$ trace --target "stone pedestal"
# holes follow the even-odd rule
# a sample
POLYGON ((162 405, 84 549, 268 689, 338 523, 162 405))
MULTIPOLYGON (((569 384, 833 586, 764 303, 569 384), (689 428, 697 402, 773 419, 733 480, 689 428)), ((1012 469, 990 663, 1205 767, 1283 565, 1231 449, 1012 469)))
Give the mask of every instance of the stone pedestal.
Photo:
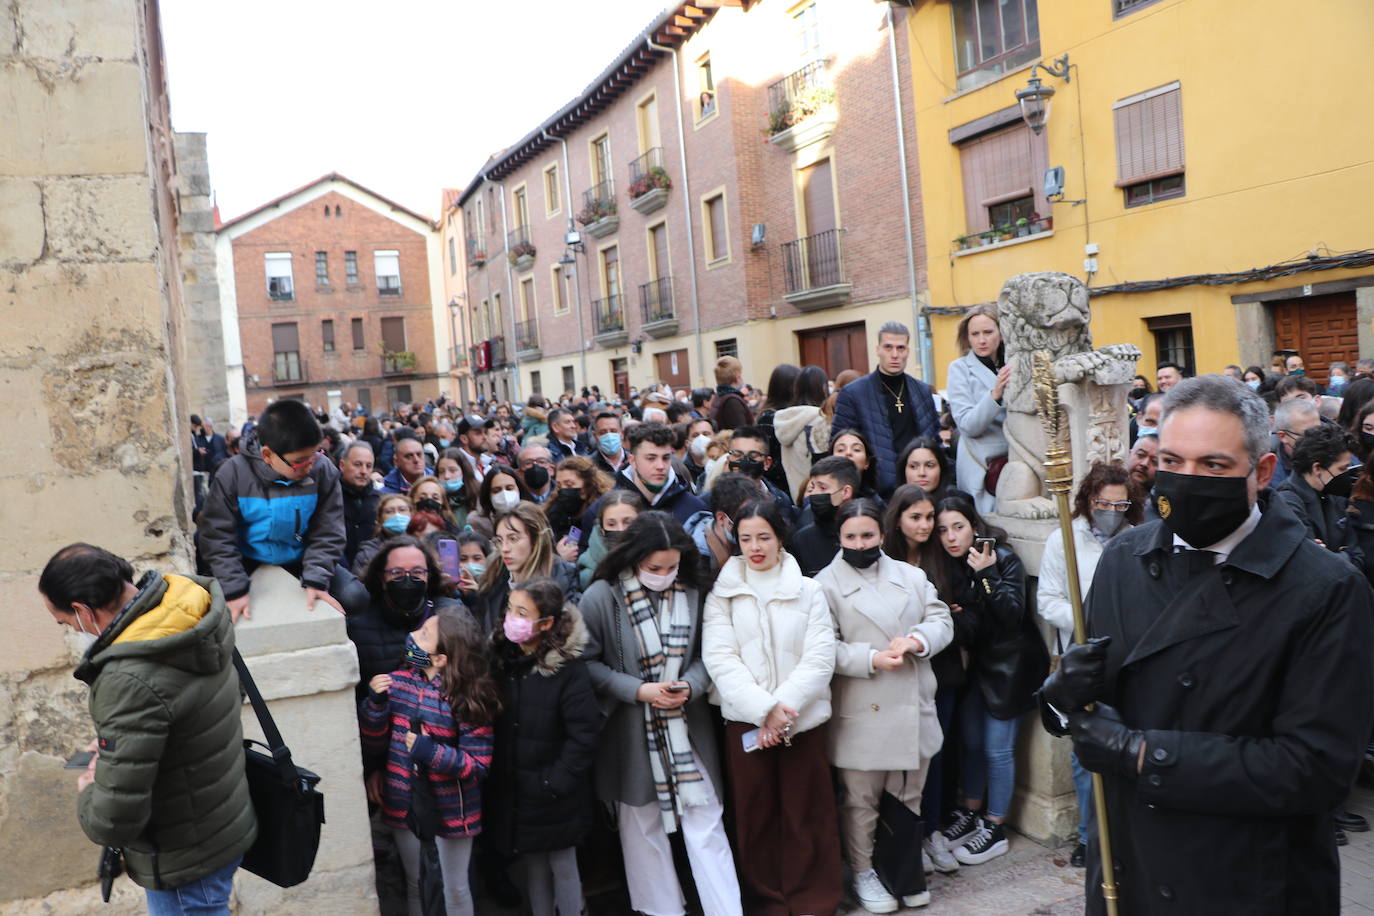
MULTIPOLYGON (((353 691, 359 676, 357 656, 338 611, 321 602, 307 611, 301 585, 293 576, 276 567, 260 567, 252 577, 251 621, 241 621, 236 630, 237 644, 297 764, 320 774, 326 814, 319 851, 310 880, 296 887, 283 890, 241 869, 236 879, 237 914, 295 913, 372 914, 378 913, 369 822, 362 777, 361 754, 353 691)), ((245 702, 242 715, 245 738, 264 739, 251 705, 245 702)))

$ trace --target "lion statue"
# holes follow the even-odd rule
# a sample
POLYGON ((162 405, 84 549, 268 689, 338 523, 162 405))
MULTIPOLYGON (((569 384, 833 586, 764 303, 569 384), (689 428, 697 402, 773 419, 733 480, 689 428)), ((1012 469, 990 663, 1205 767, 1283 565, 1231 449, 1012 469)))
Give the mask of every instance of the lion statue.
MULTIPOLYGON (((1048 498, 1043 463, 1046 447, 1032 382, 1033 355, 1037 350, 1049 352, 1058 383, 1094 382, 1097 386, 1121 385, 1132 380, 1141 351, 1132 344, 1114 344, 1094 351, 1089 326, 1089 295, 1086 286, 1075 277, 1058 271, 1018 274, 1007 281, 998 297, 999 326, 1005 345, 1005 358, 1012 371, 1007 385, 1005 431, 1008 444, 1008 462, 999 479, 997 489, 997 514, 1021 518, 1055 518, 1055 504, 1048 498)), ((1121 424, 1119 418, 1093 430, 1098 448, 1104 455, 1121 454, 1121 424)), ((1095 419, 1097 411, 1109 398, 1093 398, 1095 419)))

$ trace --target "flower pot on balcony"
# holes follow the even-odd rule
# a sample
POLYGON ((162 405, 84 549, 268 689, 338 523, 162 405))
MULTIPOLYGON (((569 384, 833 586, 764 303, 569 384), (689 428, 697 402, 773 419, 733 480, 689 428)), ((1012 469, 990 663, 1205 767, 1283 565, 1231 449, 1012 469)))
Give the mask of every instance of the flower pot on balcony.
POLYGON ((623 346, 628 342, 628 331, 622 328, 616 329, 609 329, 603 332, 594 334, 593 339, 595 343, 604 349, 612 349, 623 346))
POLYGON ((656 211, 665 206, 669 195, 669 189, 660 187, 651 189, 637 197, 633 197, 630 202, 631 207, 641 214, 648 214, 656 211))
POLYGON ((787 152, 794 152, 830 137, 834 133, 838 118, 834 105, 827 105, 789 127, 771 135, 768 141, 774 146, 787 152))
POLYGON ((617 231, 619 222, 617 213, 611 213, 584 225, 583 230, 586 234, 596 238, 601 238, 609 235, 617 231))
POLYGON ((523 271, 527 270, 533 266, 535 259, 534 254, 524 254, 513 258, 512 263, 513 268, 517 271, 523 271))

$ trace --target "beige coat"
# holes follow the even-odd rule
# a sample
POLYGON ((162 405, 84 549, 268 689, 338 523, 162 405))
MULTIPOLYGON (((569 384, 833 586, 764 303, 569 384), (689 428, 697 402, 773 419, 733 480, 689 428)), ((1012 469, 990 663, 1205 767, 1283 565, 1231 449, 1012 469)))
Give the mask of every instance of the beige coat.
POLYGON ((949 645, 954 633, 950 611, 919 568, 883 555, 876 566, 876 575, 870 578, 838 557, 816 576, 816 582, 824 589, 836 629, 837 655, 832 694, 833 716, 829 733, 830 759, 837 768, 894 771, 922 769, 940 748, 943 738, 935 707, 936 680, 928 659, 949 645), (871 659, 897 636, 914 636, 925 644, 925 651, 895 671, 874 671, 871 659))

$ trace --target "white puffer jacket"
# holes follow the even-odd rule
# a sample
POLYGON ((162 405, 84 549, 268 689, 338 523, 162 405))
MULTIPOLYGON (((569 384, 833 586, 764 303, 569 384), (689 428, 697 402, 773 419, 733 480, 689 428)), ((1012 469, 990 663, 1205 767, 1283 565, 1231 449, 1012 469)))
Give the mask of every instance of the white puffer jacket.
POLYGON ((783 565, 774 593, 765 596, 757 594, 746 579, 746 561, 737 555, 726 562, 704 605, 702 655, 713 682, 711 701, 720 704, 725 720, 761 725, 775 705, 781 703, 799 712, 792 731, 803 732, 826 722, 831 717, 830 686, 837 656, 834 626, 823 589, 813 580, 803 577, 795 559, 784 551, 781 561, 783 565))
MULTIPOLYGON (((1047 538, 1042 556, 1037 591, 1037 603, 1040 616, 1059 630, 1060 646, 1054 648, 1054 654, 1060 654, 1073 643, 1073 622, 1062 537, 1057 527, 1047 538)), ((1074 538, 1082 600, 1085 604, 1097 565, 1105 549, 1092 532, 1090 520, 1075 517, 1071 523, 1074 538)))

